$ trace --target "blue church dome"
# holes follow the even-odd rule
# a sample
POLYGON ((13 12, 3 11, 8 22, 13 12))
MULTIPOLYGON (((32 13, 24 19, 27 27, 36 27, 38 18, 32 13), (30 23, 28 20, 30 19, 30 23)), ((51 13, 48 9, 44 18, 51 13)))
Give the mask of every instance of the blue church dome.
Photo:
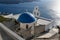
POLYGON ((36 21, 36 18, 31 14, 32 13, 27 12, 23 13, 19 16, 18 21, 22 23, 31 23, 36 21))

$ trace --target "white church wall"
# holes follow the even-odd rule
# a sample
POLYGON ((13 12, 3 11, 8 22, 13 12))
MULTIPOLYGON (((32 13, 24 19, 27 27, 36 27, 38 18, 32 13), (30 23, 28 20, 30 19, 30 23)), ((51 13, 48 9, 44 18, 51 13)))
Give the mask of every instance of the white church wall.
POLYGON ((34 27, 34 23, 29 24, 21 23, 20 22, 20 27, 24 29, 26 29, 26 25, 28 25, 28 28, 33 27, 34 27))
POLYGON ((26 24, 20 23, 20 28, 26 29, 26 24))

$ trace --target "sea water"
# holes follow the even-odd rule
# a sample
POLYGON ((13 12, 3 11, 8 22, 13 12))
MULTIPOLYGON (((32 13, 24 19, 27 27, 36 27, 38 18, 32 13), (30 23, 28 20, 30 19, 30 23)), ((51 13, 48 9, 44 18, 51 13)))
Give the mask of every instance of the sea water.
POLYGON ((36 0, 32 2, 27 2, 16 4, 0 4, 0 12, 3 12, 0 14, 4 14, 4 12, 10 14, 11 13, 16 14, 26 12, 24 11, 29 10, 27 11, 32 13, 35 6, 39 6, 39 10, 40 10, 41 17, 45 17, 46 18, 51 19, 55 16, 57 15, 54 15, 60 12, 60 4, 59 6, 60 2, 59 0, 36 0))

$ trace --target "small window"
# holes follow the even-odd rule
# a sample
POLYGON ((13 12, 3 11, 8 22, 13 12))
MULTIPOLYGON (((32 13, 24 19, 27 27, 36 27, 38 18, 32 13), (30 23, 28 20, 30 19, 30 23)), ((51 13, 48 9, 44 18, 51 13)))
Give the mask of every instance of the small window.
POLYGON ((39 13, 36 14, 39 15, 39 13))
POLYGON ((28 25, 26 25, 26 29, 28 29, 28 25))
POLYGON ((36 9, 37 11, 37 8, 36 9))

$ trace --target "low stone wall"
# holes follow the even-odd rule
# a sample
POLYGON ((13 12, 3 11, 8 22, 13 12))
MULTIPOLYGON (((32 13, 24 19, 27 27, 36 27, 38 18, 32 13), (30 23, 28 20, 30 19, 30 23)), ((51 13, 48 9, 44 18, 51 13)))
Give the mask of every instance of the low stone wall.
POLYGON ((20 29, 20 31, 18 31, 18 34, 24 38, 26 39, 31 37, 32 36, 31 31, 32 30, 26 29, 28 30, 20 29))
POLYGON ((45 31, 45 25, 41 25, 34 27, 34 35, 39 35, 37 34, 41 33, 45 31))

